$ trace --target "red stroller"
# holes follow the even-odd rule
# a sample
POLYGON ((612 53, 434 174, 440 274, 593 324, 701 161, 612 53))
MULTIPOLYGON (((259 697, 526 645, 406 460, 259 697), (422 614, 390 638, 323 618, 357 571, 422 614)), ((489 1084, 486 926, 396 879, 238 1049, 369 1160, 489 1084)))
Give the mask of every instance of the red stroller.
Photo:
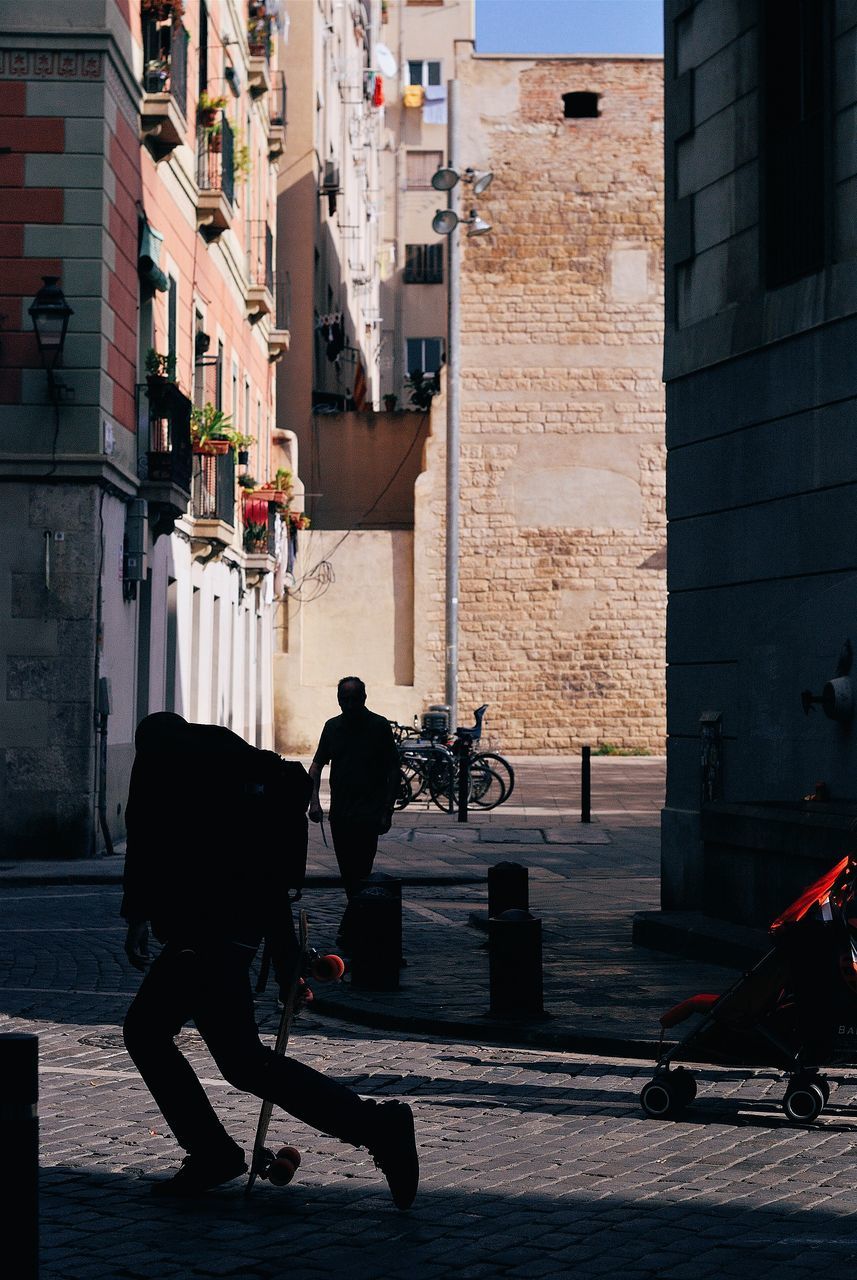
POLYGON ((703 1048, 722 1062, 724 1040, 728 1042, 727 1058, 783 1066, 790 1074, 782 1104, 786 1117, 802 1124, 815 1122, 829 1099, 830 1085, 818 1067, 857 1060, 857 854, 847 856, 803 893, 770 927, 774 947, 723 995, 697 995, 676 1005, 660 1017, 661 1034, 699 1013, 702 1021, 659 1058, 653 1079, 645 1085, 639 1098, 644 1111, 652 1118, 673 1118, 697 1096, 694 1075, 685 1067, 671 1066, 678 1057, 689 1058, 689 1047, 703 1048))

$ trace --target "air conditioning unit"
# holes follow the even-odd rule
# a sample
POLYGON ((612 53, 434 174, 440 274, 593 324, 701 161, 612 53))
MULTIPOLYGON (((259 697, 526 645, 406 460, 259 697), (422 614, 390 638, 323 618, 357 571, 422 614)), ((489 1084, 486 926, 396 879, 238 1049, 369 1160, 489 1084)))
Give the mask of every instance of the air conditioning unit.
POLYGON ((326 161, 324 167, 322 185, 322 191, 326 193, 338 191, 340 186, 340 179, 339 166, 333 161, 326 161))

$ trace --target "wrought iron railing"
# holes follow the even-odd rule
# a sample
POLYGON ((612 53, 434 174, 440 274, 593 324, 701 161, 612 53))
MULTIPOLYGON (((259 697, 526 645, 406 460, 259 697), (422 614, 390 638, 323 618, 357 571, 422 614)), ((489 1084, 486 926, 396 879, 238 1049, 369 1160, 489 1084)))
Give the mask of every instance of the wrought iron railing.
POLYGON ((193 454, 192 513, 195 519, 217 519, 233 526, 235 515, 235 458, 231 448, 228 453, 220 455, 193 454))
POLYGON ((231 204, 234 198, 234 135, 225 113, 222 111, 220 121, 212 127, 199 125, 197 139, 197 183, 201 191, 222 191, 231 204))
POLYGON ((149 14, 143 14, 144 71, 143 86, 145 93, 170 93, 182 114, 186 116, 187 98, 187 55, 188 35, 180 23, 160 24, 149 14))
POLYGON ((289 272, 275 274, 273 280, 273 287, 272 291, 275 304, 274 328, 278 330, 288 331, 290 327, 291 297, 290 278, 289 272))
POLYGON ((190 428, 190 402, 174 384, 164 382, 164 386, 156 385, 154 381, 137 387, 138 453, 138 470, 141 480, 153 483, 171 483, 189 493, 191 486, 192 459, 190 428))
POLYGON ((267 222, 252 222, 248 255, 248 277, 251 285, 264 285, 272 294, 274 289, 273 254, 273 233, 267 222))
POLYGON ((279 70, 274 72, 272 88, 269 97, 269 119, 271 125, 285 129, 287 125, 287 86, 284 71, 279 70))

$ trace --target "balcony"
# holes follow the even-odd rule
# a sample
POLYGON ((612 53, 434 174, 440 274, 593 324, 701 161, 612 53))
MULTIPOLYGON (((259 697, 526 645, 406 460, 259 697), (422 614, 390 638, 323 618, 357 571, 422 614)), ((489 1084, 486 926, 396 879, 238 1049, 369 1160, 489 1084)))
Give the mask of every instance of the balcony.
POLYGON ((248 63, 248 88, 251 96, 257 98, 271 90, 271 79, 270 56, 272 38, 271 31, 271 19, 266 10, 265 0, 250 0, 248 7, 248 26, 247 33, 249 54, 248 63))
POLYGON ((148 14, 143 14, 144 67, 143 86, 144 95, 141 110, 141 137, 157 162, 162 160, 187 139, 187 58, 188 34, 179 22, 161 23, 148 14))
POLYGON ((273 290, 274 306, 271 325, 268 335, 268 357, 270 363, 274 363, 283 357, 290 347, 290 315, 291 297, 289 272, 275 275, 273 281, 273 290))
POLYGON ((283 155, 285 151, 287 122, 287 87, 284 73, 280 70, 273 73, 273 80, 269 105, 270 110, 269 119, 268 150, 269 160, 274 161, 283 155))
POLYGON ((269 225, 264 221, 250 223, 250 240, 247 265, 248 285, 246 293, 246 309, 251 323, 255 324, 265 315, 271 315, 274 311, 273 233, 269 225))
POLYGON ((258 585, 266 573, 274 572, 277 560, 277 527, 278 515, 267 500, 249 494, 245 497, 243 505, 245 572, 249 585, 258 585))
POLYGON ((162 533, 171 533, 178 518, 186 513, 191 494, 192 459, 190 429, 191 402, 180 391, 176 385, 163 378, 151 378, 146 386, 137 386, 138 454, 138 473, 140 480, 140 497, 147 501, 150 519, 155 539, 162 533))
POLYGON ((221 455, 214 455, 195 453, 192 460, 192 509, 193 526, 191 543, 193 556, 206 562, 219 557, 232 542, 235 525, 235 459, 232 449, 221 455))
POLYGON ((197 134, 197 223, 206 240, 214 240, 231 226, 233 218, 234 180, 234 134, 223 111, 219 121, 212 126, 198 125, 197 134))

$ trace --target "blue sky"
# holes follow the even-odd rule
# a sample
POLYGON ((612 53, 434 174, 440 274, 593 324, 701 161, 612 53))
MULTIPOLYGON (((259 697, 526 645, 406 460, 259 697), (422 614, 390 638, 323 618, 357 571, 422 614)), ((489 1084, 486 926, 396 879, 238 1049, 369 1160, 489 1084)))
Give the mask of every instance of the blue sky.
POLYGON ((477 49, 478 53, 626 53, 661 54, 663 50, 662 17, 662 0, 476 0, 477 49))

